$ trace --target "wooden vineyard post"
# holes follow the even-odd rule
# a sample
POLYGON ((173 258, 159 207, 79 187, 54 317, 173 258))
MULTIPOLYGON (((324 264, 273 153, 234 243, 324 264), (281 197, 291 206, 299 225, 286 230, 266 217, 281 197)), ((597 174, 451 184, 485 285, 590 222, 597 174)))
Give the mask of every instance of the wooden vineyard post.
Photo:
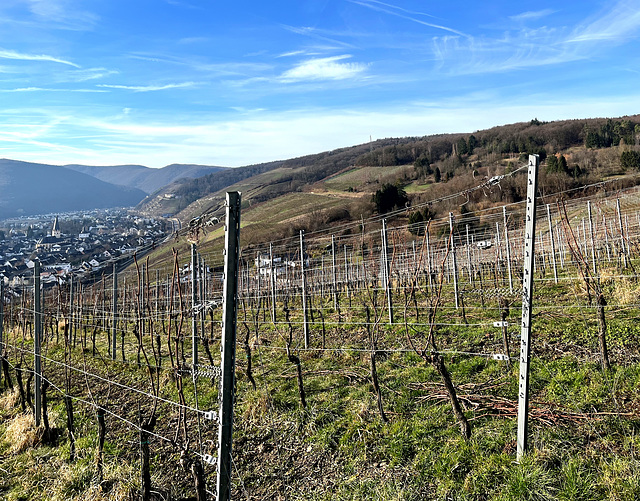
POLYGON ((301 274, 301 292, 302 296, 303 318, 304 340, 306 350, 309 346, 310 341, 309 336, 309 330, 308 319, 307 304, 306 281, 305 261, 304 252, 304 231, 300 229, 300 252, 301 274))
POLYGON ((117 266, 115 262, 113 265, 112 278, 113 282, 112 297, 112 325, 111 348, 111 356, 113 360, 116 360, 117 350, 117 302, 118 298, 117 279, 117 266))
POLYGON ((195 243, 191 243, 191 293, 192 315, 192 365, 194 372, 198 364, 198 323, 197 306, 198 286, 197 282, 198 272, 198 259, 196 245, 195 243))
POLYGON ((42 403, 41 385, 42 381, 41 366, 41 329, 42 323, 41 312, 40 289, 40 264, 39 260, 35 260, 34 265, 34 365, 35 387, 35 408, 34 410, 36 427, 40 427, 42 403))
POLYGON ((518 412, 517 443, 517 459, 520 460, 527 448, 529 393, 529 372, 530 350, 531 318, 533 283, 533 275, 535 244, 536 196, 539 155, 529 155, 526 214, 524 248, 523 257, 524 261, 523 266, 522 310, 521 327, 521 343, 519 367, 519 389, 518 412))
POLYGON ((221 402, 218 439, 217 501, 227 501, 231 500, 232 442, 235 372, 235 359, 238 282, 240 213, 241 196, 239 192, 227 192, 226 197, 226 219, 224 276, 222 330, 221 348, 222 352, 221 402))

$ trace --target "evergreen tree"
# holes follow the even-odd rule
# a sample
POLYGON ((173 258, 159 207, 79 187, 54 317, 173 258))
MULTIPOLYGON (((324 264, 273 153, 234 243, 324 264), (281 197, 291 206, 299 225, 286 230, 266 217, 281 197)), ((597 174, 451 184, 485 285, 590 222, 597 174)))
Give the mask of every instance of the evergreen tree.
POLYGON ((392 184, 385 183, 379 190, 377 190, 373 196, 373 201, 376 206, 376 209, 379 214, 385 213, 397 208, 405 207, 409 201, 405 191, 401 186, 392 184))
POLYGON ((412 234, 417 235, 424 235, 424 218, 423 214, 419 211, 415 211, 410 214, 409 219, 409 230, 412 234))
POLYGON ((629 169, 640 169, 640 153, 636 151, 626 151, 621 154, 620 159, 621 167, 626 170, 629 169))
POLYGON ((467 142, 464 138, 460 138, 457 143, 457 151, 458 155, 464 155, 468 154, 468 147, 467 142))
POLYGON ((474 135, 470 135, 468 139, 468 153, 471 155, 477 145, 477 140, 475 136, 474 135))
POLYGON ((423 154, 414 161, 414 167, 419 176, 424 177, 432 173, 433 172, 431 168, 430 163, 427 156, 423 154))
POLYGON ((559 159, 557 161, 557 171, 559 172, 563 172, 568 173, 568 167, 566 159, 564 155, 560 155, 559 159))

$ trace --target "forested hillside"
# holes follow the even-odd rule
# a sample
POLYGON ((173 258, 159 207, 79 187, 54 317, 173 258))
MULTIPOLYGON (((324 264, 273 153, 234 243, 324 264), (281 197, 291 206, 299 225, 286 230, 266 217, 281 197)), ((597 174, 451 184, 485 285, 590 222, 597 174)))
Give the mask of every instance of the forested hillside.
MULTIPOLYGON (((503 174, 499 170, 509 166, 503 165, 502 159, 524 156, 534 153, 540 154, 542 162, 548 156, 574 148, 582 148, 564 159, 567 163, 565 173, 574 178, 597 171, 596 167, 606 164, 613 171, 615 167, 634 168, 637 158, 628 152, 622 165, 618 159, 602 159, 595 153, 597 149, 621 146, 637 147, 640 140, 640 115, 614 119, 591 119, 544 122, 537 120, 506 125, 467 134, 447 134, 421 137, 387 138, 356 146, 280 161, 227 170, 190 180, 183 180, 169 189, 178 199, 173 206, 173 211, 177 213, 194 201, 246 179, 278 169, 277 188, 262 194, 256 201, 262 201, 290 192, 303 191, 305 187, 353 167, 376 167, 413 166, 415 170, 403 172, 401 182, 406 183, 434 176, 438 182, 473 173, 484 167, 491 173, 503 174)), ((376 191, 376 186, 363 186, 350 188, 376 191)))
MULTIPOLYGON (((173 213, 185 221, 220 204, 221 198, 216 192, 233 189, 245 192, 242 199, 252 204, 263 203, 291 193, 315 193, 343 199, 343 203, 328 215, 296 218, 293 227, 278 230, 287 233, 301 229, 311 230, 330 221, 358 218, 379 210, 375 202, 375 195, 395 185, 408 197, 403 203, 418 204, 472 188, 485 179, 511 172, 524 162, 529 154, 538 153, 544 166, 541 173, 541 193, 560 193, 632 170, 640 168, 640 115, 614 119, 590 119, 543 122, 536 119, 470 133, 382 139, 373 142, 302 157, 218 172, 193 180, 184 180, 169 187, 158 198, 144 201, 142 209, 155 214, 173 213)), ((463 210, 473 211, 492 203, 516 202, 525 197, 522 188, 512 179, 506 179, 500 184, 501 189, 489 195, 479 193, 471 194, 463 210)), ((461 201, 440 204, 430 209, 432 217, 451 210, 457 211, 461 201)))

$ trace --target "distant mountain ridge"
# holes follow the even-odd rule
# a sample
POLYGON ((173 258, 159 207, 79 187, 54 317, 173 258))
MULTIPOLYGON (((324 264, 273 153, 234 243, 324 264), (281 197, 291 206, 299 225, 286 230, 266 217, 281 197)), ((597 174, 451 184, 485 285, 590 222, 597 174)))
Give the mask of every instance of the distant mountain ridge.
POLYGON ((225 167, 200 165, 192 164, 172 164, 158 169, 137 165, 93 166, 70 164, 63 167, 86 174, 108 183, 140 189, 147 194, 151 194, 164 187, 180 179, 193 179, 224 170, 229 170, 225 167))
POLYGON ((139 189, 105 182, 90 175, 60 166, 32 163, 6 159, 0 159, 0 218, 49 213, 102 208, 134 206, 147 196, 145 192, 139 189))

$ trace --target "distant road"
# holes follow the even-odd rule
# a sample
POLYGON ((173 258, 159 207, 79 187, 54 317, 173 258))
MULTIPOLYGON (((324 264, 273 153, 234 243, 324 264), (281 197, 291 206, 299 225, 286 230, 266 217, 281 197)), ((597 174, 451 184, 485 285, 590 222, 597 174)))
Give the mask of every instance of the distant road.
POLYGON ((181 221, 177 218, 169 218, 172 224, 172 231, 167 234, 167 235, 162 242, 163 243, 169 242, 173 237, 174 239, 175 233, 176 233, 181 230, 182 226, 181 221))
POLYGON ((167 242, 173 238, 175 234, 175 233, 179 232, 182 228, 182 226, 181 221, 177 218, 170 218, 170 220, 172 224, 172 230, 166 237, 163 242, 163 243, 167 242))

